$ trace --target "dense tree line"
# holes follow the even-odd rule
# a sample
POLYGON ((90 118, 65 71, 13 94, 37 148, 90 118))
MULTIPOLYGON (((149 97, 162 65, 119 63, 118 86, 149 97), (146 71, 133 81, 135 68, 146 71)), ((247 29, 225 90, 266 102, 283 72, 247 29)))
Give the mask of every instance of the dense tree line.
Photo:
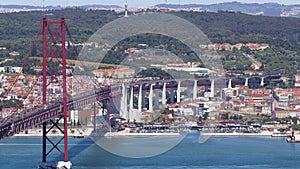
POLYGON ((123 50, 112 50, 108 52, 108 53, 103 60, 104 63, 108 63, 119 64, 122 60, 128 56, 128 54, 124 52, 124 49, 132 48, 133 47, 139 49, 146 49, 144 48, 157 49, 164 50, 168 51, 182 59, 185 62, 201 62, 201 61, 193 51, 187 46, 181 42, 173 38, 158 34, 141 34, 143 35, 138 35, 130 37, 127 38, 121 41, 117 44, 114 46, 123 46, 123 50), (147 47, 141 46, 138 45, 141 44, 147 44, 147 47))
MULTIPOLYGON (((295 72, 298 67, 292 67, 293 63, 298 65, 300 60, 298 56, 300 51, 299 35, 300 29, 300 19, 295 18, 255 16, 239 13, 218 11, 217 13, 207 12, 172 12, 172 14, 186 19, 200 28, 208 37, 212 43, 229 43, 233 44, 241 42, 244 43, 252 42, 257 43, 267 43, 271 45, 271 49, 264 52, 252 52, 256 59, 262 62, 264 66, 262 68, 270 72, 276 67, 286 67, 285 69, 291 73, 295 72)), ((69 8, 62 10, 56 10, 44 12, 39 11, 1 14, 0 21, 0 46, 8 47, 6 51, 0 51, 0 59, 4 58, 8 56, 8 51, 18 51, 21 55, 13 64, 20 66, 23 62, 24 58, 27 54, 33 40, 42 22, 42 18, 46 13, 48 20, 57 20, 64 14, 68 28, 73 40, 77 43, 87 41, 90 36, 105 24, 118 18, 123 15, 112 11, 90 10, 75 8, 69 8)), ((110 50, 107 54, 105 61, 107 63, 120 63, 126 54, 124 51, 130 47, 136 47, 140 43, 146 43, 151 47, 161 47, 181 57, 185 61, 198 61, 196 54, 183 44, 174 39, 160 35, 144 34, 125 39, 117 44, 124 46, 122 50, 110 50)), ((221 52, 219 53, 224 56, 223 62, 225 69, 236 69, 240 71, 249 68, 250 62, 242 54, 244 53, 235 51, 231 52, 221 52)), ((37 46, 31 55, 36 56, 41 56, 41 46, 37 46)), ((73 49, 68 48, 68 58, 76 59, 76 53, 72 52, 73 49)), ((39 64, 35 61, 31 61, 32 64, 39 64)))
POLYGON ((206 12, 202 13, 190 12, 182 12, 172 13, 178 16, 184 18, 188 20, 199 27, 202 31, 208 35, 212 42, 219 43, 225 43, 225 42, 233 44, 241 42, 245 43, 250 42, 263 43, 267 43, 281 47, 283 46, 291 49, 295 49, 299 51, 299 45, 300 35, 299 37, 300 19, 298 18, 258 16, 249 15, 241 13, 219 11, 218 13, 214 13, 206 12))
POLYGON ((4 108, 10 108, 14 107, 21 108, 23 107, 23 104, 21 103, 22 102, 16 99, 12 99, 10 100, 3 100, 0 104, 0 110, 2 110, 4 108))

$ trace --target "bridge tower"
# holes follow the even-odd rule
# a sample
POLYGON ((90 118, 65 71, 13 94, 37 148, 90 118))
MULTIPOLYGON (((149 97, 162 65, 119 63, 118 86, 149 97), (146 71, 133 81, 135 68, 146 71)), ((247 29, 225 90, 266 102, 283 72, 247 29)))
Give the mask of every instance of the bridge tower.
POLYGON ((67 105, 66 70, 66 30, 65 19, 63 15, 59 21, 48 21, 45 15, 42 22, 43 46, 43 62, 42 77, 43 81, 42 88, 42 102, 44 105, 47 104, 47 88, 49 84, 49 78, 47 81, 47 75, 54 72, 49 73, 47 65, 48 61, 54 58, 61 64, 62 68, 62 83, 61 85, 63 89, 63 99, 61 105, 61 110, 63 115, 59 118, 50 120, 51 124, 50 128, 48 129, 45 121, 43 124, 43 128, 42 133, 43 131, 42 144, 42 162, 40 168, 44 168, 41 166, 47 164, 47 156, 55 149, 64 156, 64 161, 58 162, 58 167, 71 168, 71 164, 72 165, 68 159, 68 143, 67 120, 68 116, 67 109, 67 105), (47 135, 55 126, 64 136, 55 144, 47 135), (63 130, 57 123, 62 119, 63 121, 63 130), (47 152, 47 143, 50 143, 52 147, 47 152), (57 146, 63 142, 63 151, 57 146), (57 59, 57 58, 61 57, 61 60, 57 59))

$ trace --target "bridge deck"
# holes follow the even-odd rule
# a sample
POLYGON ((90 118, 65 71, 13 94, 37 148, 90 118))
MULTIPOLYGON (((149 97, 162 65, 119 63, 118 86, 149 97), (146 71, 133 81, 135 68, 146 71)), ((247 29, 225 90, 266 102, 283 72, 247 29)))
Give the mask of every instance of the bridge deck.
MULTIPOLYGON (((23 111, 19 113, 15 113, 4 120, 0 126, 0 140, 13 135, 21 132, 32 127, 40 125, 44 122, 46 122, 52 119, 59 118, 63 115, 63 105, 61 100, 50 103, 46 105, 42 105, 36 108, 23 111)), ((112 91, 111 87, 106 87, 76 95, 67 99, 67 111, 69 111, 81 108, 96 101, 101 101, 109 99, 111 97, 120 93, 120 87, 115 87, 112 91)))

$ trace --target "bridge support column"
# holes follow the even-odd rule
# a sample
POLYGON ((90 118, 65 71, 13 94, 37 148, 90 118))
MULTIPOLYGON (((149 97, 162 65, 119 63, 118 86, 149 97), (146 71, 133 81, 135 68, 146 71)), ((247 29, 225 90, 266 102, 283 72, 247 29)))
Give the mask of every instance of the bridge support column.
POLYGON ((232 88, 232 79, 229 79, 228 86, 228 88, 232 88))
POLYGON ((146 91, 144 90, 142 90, 142 109, 145 108, 146 108, 146 91))
POLYGON ((125 85, 126 84, 122 84, 122 92, 121 105, 120 112, 120 116, 126 119, 128 118, 127 115, 127 89, 125 85))
POLYGON ((128 120, 131 121, 133 120, 133 112, 134 98, 133 86, 131 86, 130 89, 130 96, 129 107, 128 120))
POLYGON ((124 106, 124 115, 125 119, 128 119, 128 89, 125 85, 125 90, 124 103, 123 102, 124 106))
POLYGON ((67 100, 66 75, 66 57, 65 34, 65 21, 63 17, 62 16, 61 23, 62 41, 62 65, 63 83, 63 110, 64 128, 64 162, 68 162, 68 139, 67 120, 68 116, 67 107, 67 100))
POLYGON ((210 89, 211 93, 210 91, 210 97, 213 98, 214 96, 214 88, 215 84, 214 83, 214 79, 211 80, 211 85, 210 89))
MULTIPOLYGON (((93 129, 95 133, 96 131, 97 127, 96 129, 97 125, 96 127, 97 124, 96 115, 96 99, 93 104, 93 129)), ((74 126, 76 122, 75 121, 74 119, 74 126)))
POLYGON ((248 79, 250 78, 246 78, 245 81, 245 85, 243 86, 248 86, 248 79))
POLYGON ((127 96, 128 98, 127 93, 128 95, 127 91, 128 93, 127 88, 124 84, 124 90, 123 105, 123 111, 122 109, 124 118, 128 119, 127 118, 127 96))
POLYGON ((180 101, 181 94, 180 96, 181 89, 180 84, 181 86, 181 81, 179 81, 177 87, 177 103, 180 103, 181 99, 180 101))
POLYGON ((52 125, 50 129, 46 130, 46 123, 43 123, 43 134, 42 141, 43 145, 42 150, 42 163, 39 167, 43 167, 47 161, 47 156, 55 149, 63 155, 65 161, 61 161, 58 163, 59 167, 63 167, 69 169, 72 165, 68 160, 68 135, 67 120, 68 116, 67 107, 67 101, 66 68, 66 37, 65 33, 66 31, 65 18, 62 16, 60 21, 47 21, 47 17, 44 17, 42 22, 43 40, 43 64, 42 62, 43 67, 42 71, 43 75, 42 80, 43 80, 42 91, 42 102, 44 105, 47 104, 47 85, 48 87, 47 75, 48 71, 47 66, 48 59, 56 57, 54 53, 54 46, 56 47, 55 50, 57 50, 56 43, 61 43, 61 47, 62 71, 62 75, 63 101, 61 107, 62 116, 59 118, 64 120, 63 129, 58 126, 58 120, 50 119, 52 125), (63 135, 63 137, 56 144, 47 137, 47 133, 54 127, 58 128, 63 135), (47 140, 53 146, 47 153, 47 140), (57 28, 52 31, 50 29, 50 25, 57 25, 57 28), (63 151, 60 150, 58 145, 63 141, 63 151), (50 32, 49 35, 47 35, 47 32, 50 32))
POLYGON ((157 105, 155 106, 159 105, 159 89, 154 89, 155 93, 155 96, 154 105, 157 105))
POLYGON ((174 89, 172 88, 170 88, 170 104, 174 104, 175 103, 174 98, 174 89))
POLYGON ((46 133, 46 124, 48 123, 44 122, 43 125, 42 133, 43 131, 42 135, 43 133, 42 143, 43 141, 42 145, 43 143, 42 152, 42 162, 46 162, 46 157, 47 151, 46 147, 47 143, 46 142, 47 138, 46 133))
POLYGON ((142 109, 142 84, 140 84, 139 87, 138 101, 138 111, 140 111, 141 113, 142 109))
POLYGON ((149 97, 149 111, 152 112, 153 110, 153 85, 155 84, 151 84, 150 86, 149 97))
MULTIPOLYGON (((45 104, 47 103, 47 31, 48 23, 46 17, 44 17, 43 20, 43 86, 42 91, 43 95, 42 100, 43 98, 42 103, 45 104)), ((43 136, 42 141, 43 145, 42 154, 42 162, 46 162, 47 154, 47 149, 46 147, 47 143, 46 139, 47 139, 46 133, 47 135, 46 128, 46 122, 44 122, 43 125, 43 136)))
POLYGON ((187 93, 187 98, 191 98, 191 92, 192 88, 193 87, 189 86, 187 88, 186 95, 187 93))
POLYGON ((197 80, 195 80, 193 88, 193 99, 196 99, 197 97, 198 92, 197 85, 197 80))
POLYGON ((111 122, 110 118, 111 110, 111 106, 110 102, 111 104, 111 99, 108 99, 107 102, 107 124, 108 126, 107 131, 110 132, 111 130, 111 122))
MULTIPOLYGON (((116 106, 114 102, 114 99, 112 98, 109 99, 110 104, 109 105, 110 105, 110 112, 111 114, 114 114, 114 115, 117 114, 117 109, 116 109, 116 106)), ((117 101, 115 101, 116 103, 117 101)), ((115 100, 116 100, 116 99, 115 100)))
POLYGON ((102 115, 105 115, 105 103, 106 102, 102 101, 102 115))
POLYGON ((130 89, 130 101, 129 108, 131 112, 133 109, 134 101, 134 97, 133 86, 131 86, 130 89))
POLYGON ((264 86, 264 77, 261 77, 261 81, 260 86, 264 86))
POLYGON ((162 96, 162 104, 165 105, 167 101, 166 96, 166 85, 165 81, 163 85, 162 96))

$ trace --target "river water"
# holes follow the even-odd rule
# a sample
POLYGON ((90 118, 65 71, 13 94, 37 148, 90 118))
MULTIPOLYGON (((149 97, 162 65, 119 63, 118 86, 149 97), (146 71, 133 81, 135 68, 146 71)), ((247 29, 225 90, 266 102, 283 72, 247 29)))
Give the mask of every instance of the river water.
MULTIPOLYGON (((96 144, 89 138, 80 139, 69 138, 69 154, 70 160, 73 164, 73 168, 82 169, 119 168, 134 169, 136 168, 148 169, 158 168, 156 169, 171 168, 175 169, 192 168, 212 168, 230 169, 235 168, 239 169, 254 168, 300 168, 300 144, 291 144, 286 142, 284 138, 258 137, 211 137, 205 142, 200 144, 198 140, 200 133, 192 132, 185 137, 182 141, 173 148, 168 151, 154 157, 140 158, 131 158, 119 156, 106 151, 96 144)), ((41 159, 41 138, 37 137, 13 137, 0 141, 0 169, 15 168, 36 168, 41 159)), ((57 153, 53 153, 49 158, 51 160, 60 160, 61 156, 57 153)), ((131 148, 133 149, 128 151, 139 151, 139 149, 131 148)), ((130 137, 125 140, 130 141, 130 137)), ((157 142, 161 141, 159 138, 157 142)))

